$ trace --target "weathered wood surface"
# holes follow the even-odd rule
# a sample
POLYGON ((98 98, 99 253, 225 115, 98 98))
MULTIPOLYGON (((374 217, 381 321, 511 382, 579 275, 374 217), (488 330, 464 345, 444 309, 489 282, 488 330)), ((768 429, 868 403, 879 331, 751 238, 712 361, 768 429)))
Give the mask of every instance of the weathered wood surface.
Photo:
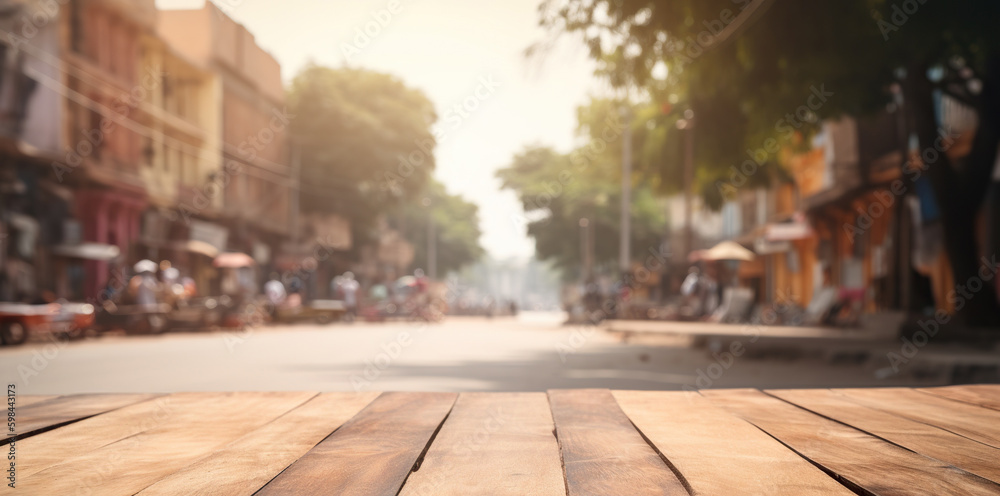
POLYGON ((540 496, 566 494, 558 445, 553 431, 554 425, 545 393, 462 393, 423 461, 419 470, 411 474, 401 492, 401 496, 462 496, 470 494, 484 494, 517 496, 528 494, 540 496))
POLYGON ((978 495, 1000 495, 999 485, 940 461, 906 449, 856 429, 811 413, 802 408, 756 390, 728 390, 724 391, 706 391, 705 395, 728 410, 752 423, 790 448, 848 485, 881 496, 923 495, 930 496, 947 494, 978 495))
POLYGON ((756 494, 800 496, 815 495, 849 495, 853 493, 753 425, 728 413, 697 393, 679 392, 616 391, 614 395, 623 410, 642 433, 676 468, 684 477, 696 494, 756 494))
POLYGON ((35 403, 52 399, 56 398, 60 395, 16 395, 16 407, 21 408, 26 407, 35 403))
MULTIPOLYGON (((158 395, 146 394, 85 394, 72 396, 50 397, 33 400, 29 397, 26 405, 18 398, 16 409, 16 436, 20 439, 26 438, 46 429, 83 419, 156 397, 158 395)), ((1 444, 6 444, 13 435, 8 431, 5 439, 1 444)))
POLYGON ((989 385, 969 385, 967 386, 959 386, 917 389, 918 391, 987 408, 995 410, 1000 410, 1000 388, 989 385))
MULTIPOLYGON (((81 491, 94 494, 133 494, 271 421, 309 400, 317 393, 233 393, 222 395, 205 394, 181 408, 175 404, 168 414, 145 425, 137 432, 91 450, 63 452, 59 463, 38 471, 17 487, 27 494, 77 494, 81 491)), ((26 440, 22 456, 30 461, 32 448, 50 449, 44 439, 49 434, 56 434, 58 429, 26 440)), ((68 426, 86 427, 86 420, 68 426)))
POLYGON ((437 430, 451 409, 458 395, 450 393, 384 393, 338 430, 299 459, 256 494, 262 495, 344 495, 397 494, 437 430))
POLYGON ((605 390, 555 390, 548 392, 565 469, 568 495, 629 494, 687 495, 688 491, 670 468, 634 428, 609 391, 605 390))
POLYGON ((239 495, 252 494, 351 418, 378 396, 378 392, 360 393, 325 393, 316 397, 258 429, 253 431, 206 457, 162 479, 140 492, 141 496, 186 494, 239 495))
POLYGON ((886 411, 894 413, 902 417, 933 425, 991 446, 1000 449, 1000 411, 980 407, 907 389, 846 389, 836 391, 864 404, 886 411))
POLYGON ((329 494, 424 495, 661 495, 826 495, 1000 495, 1000 386, 960 386, 944 388, 663 392, 588 390, 561 390, 544 393, 182 393, 163 395, 91 395, 18 398, 18 429, 33 427, 38 434, 16 440, 16 488, 0 485, 0 494, 211 495, 329 494))
POLYGON ((772 395, 821 415, 843 423, 915 452, 934 458, 1000 484, 1000 450, 940 428, 893 414, 882 410, 874 409, 853 401, 849 397, 830 390, 810 390, 766 391, 772 395))

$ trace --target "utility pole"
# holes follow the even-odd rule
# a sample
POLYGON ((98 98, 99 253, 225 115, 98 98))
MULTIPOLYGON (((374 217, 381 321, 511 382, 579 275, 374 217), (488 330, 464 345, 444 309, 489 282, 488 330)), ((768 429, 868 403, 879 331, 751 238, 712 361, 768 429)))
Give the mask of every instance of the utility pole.
POLYGON ((683 172, 685 215, 684 242, 684 252, 686 257, 693 249, 693 199, 694 195, 693 188, 694 158, 694 132, 695 126, 693 110, 689 109, 684 112, 684 119, 677 121, 677 128, 684 132, 684 157, 683 172))
MULTIPOLYGON (((908 311, 911 304, 912 294, 911 257, 913 229, 907 201, 898 201, 896 206, 895 227, 889 256, 896 261, 892 269, 896 284, 890 286, 893 296, 893 306, 899 310, 908 311)), ((907 104, 904 99, 902 88, 899 83, 894 83, 891 88, 893 95, 895 108, 897 132, 897 140, 901 156, 902 166, 904 170, 910 157, 907 112, 907 104)))
POLYGON ((427 276, 433 280, 437 278, 437 256, 436 229, 431 208, 431 202, 430 198, 425 198, 422 203, 428 208, 427 249, 427 276))
POLYGON ((582 277, 584 282, 586 282, 591 278, 592 272, 592 257, 590 221, 586 218, 580 218, 579 225, 581 229, 581 248, 582 270, 582 277))
POLYGON ((428 277, 431 279, 436 279, 437 275, 437 253, 435 224, 433 219, 429 219, 428 228, 428 277))
POLYGON ((301 167, 301 146, 292 140, 291 147, 292 156, 291 158, 292 172, 292 187, 290 191, 289 213, 290 219, 291 239, 293 247, 297 247, 299 240, 300 195, 301 181, 300 175, 301 167))
POLYGON ((619 268, 624 275, 630 268, 630 243, 631 225, 630 221, 631 195, 632 158, 631 127, 631 110, 627 105, 621 108, 621 115, 624 121, 622 165, 622 176, 621 223, 620 252, 619 268))

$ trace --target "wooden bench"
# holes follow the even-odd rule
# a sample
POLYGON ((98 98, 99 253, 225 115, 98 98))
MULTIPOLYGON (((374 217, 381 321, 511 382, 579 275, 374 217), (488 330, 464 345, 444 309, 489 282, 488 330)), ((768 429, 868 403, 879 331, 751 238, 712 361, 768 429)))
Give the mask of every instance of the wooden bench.
POLYGON ((4 494, 197 495, 653 495, 657 494, 758 495, 880 494, 1000 495, 1000 386, 957 386, 925 389, 705 390, 698 392, 555 390, 544 393, 380 393, 244 392, 17 397, 15 437, 2 440, 16 449, 16 488, 3 487, 4 494))

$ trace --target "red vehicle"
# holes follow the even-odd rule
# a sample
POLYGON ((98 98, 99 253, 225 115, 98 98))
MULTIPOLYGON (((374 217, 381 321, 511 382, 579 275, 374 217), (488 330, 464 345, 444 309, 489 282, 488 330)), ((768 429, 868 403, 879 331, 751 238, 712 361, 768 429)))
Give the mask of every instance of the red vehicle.
POLYGON ((62 335, 73 337, 92 327, 94 323, 94 307, 88 304, 80 303, 57 303, 38 305, 33 305, 14 303, 0 303, 0 339, 3 345, 10 346, 22 344, 32 335, 62 335))

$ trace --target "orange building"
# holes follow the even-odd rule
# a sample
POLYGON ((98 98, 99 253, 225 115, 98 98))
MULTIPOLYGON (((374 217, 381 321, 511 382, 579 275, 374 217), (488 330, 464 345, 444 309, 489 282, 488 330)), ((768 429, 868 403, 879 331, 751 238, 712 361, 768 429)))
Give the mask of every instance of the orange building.
POLYGON ((815 251, 814 288, 823 283, 839 288, 841 296, 854 301, 858 308, 865 313, 908 310, 916 301, 911 286, 916 275, 911 266, 912 221, 907 199, 913 187, 900 187, 902 172, 902 147, 896 113, 884 112, 864 119, 844 118, 826 122, 811 151, 790 157, 787 164, 798 186, 803 208, 815 233, 815 251))

